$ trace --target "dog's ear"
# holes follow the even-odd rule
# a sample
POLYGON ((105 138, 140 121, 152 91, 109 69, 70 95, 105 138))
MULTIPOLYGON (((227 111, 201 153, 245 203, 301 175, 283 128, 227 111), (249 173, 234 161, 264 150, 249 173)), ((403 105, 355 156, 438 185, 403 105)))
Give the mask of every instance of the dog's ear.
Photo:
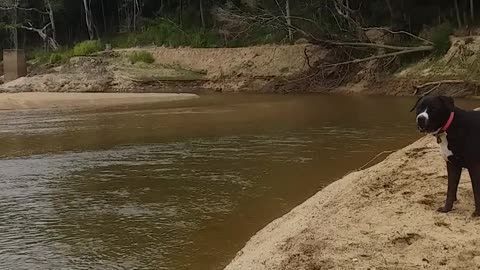
POLYGON ((448 96, 440 96, 440 98, 443 103, 448 109, 450 111, 454 111, 454 107, 455 107, 453 98, 448 96))

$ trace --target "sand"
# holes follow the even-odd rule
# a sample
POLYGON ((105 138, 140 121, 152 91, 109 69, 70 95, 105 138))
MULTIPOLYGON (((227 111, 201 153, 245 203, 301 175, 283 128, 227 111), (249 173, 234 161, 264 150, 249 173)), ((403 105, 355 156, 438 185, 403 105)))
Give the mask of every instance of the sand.
POLYGON ((447 214, 437 213, 436 209, 444 203, 447 185, 445 164, 439 153, 438 147, 433 137, 425 137, 407 147, 392 154, 382 162, 368 169, 350 174, 330 185, 287 214, 268 225, 249 240, 245 246, 224 270, 274 270, 293 269, 297 270, 334 269, 473 269, 480 267, 480 219, 469 217, 474 209, 470 180, 466 171, 463 172, 457 202, 453 211, 447 214))
POLYGON ((58 93, 36 92, 29 92, 25 93, 0 93, 0 110, 31 109, 64 108, 86 108, 141 104, 185 100, 199 98, 194 94, 180 94, 158 93, 58 93))

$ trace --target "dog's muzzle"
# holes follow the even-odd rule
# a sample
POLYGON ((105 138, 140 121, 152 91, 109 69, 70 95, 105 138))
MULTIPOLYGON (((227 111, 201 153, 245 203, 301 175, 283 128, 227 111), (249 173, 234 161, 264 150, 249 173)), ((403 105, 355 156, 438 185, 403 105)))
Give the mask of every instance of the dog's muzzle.
POLYGON ((417 128, 422 132, 424 132, 426 129, 427 124, 428 120, 429 119, 425 116, 423 115, 418 115, 416 119, 417 124, 417 128))

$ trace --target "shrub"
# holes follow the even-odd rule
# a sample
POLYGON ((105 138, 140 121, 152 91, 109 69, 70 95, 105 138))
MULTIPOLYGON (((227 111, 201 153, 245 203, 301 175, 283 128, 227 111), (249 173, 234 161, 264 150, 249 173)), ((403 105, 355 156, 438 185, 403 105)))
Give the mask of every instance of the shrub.
POLYGON ((102 50, 103 50, 103 46, 101 42, 98 40, 89 40, 76 44, 73 49, 73 55, 76 56, 86 56, 102 50))
POLYGON ((450 36, 453 32, 453 27, 448 23, 444 23, 439 25, 438 25, 431 30, 431 41, 433 42, 433 46, 434 48, 433 53, 434 55, 439 56, 444 55, 449 49, 451 45, 450 38, 449 39, 450 36))
POLYGON ((109 41, 114 47, 121 48, 149 45, 176 47, 182 46, 201 47, 216 47, 222 44, 222 39, 219 35, 212 31, 207 31, 203 29, 192 28, 187 30, 182 30, 177 24, 161 19, 149 20, 146 23, 143 31, 122 34, 112 37, 109 41))
POLYGON ((52 53, 50 56, 49 63, 51 64, 55 64, 60 63, 64 61, 64 58, 62 54, 58 53, 52 53))
POLYGON ((140 52, 135 52, 129 55, 129 59, 133 65, 134 64, 138 62, 141 62, 149 64, 153 63, 155 60, 150 52, 144 51, 138 51, 140 52))

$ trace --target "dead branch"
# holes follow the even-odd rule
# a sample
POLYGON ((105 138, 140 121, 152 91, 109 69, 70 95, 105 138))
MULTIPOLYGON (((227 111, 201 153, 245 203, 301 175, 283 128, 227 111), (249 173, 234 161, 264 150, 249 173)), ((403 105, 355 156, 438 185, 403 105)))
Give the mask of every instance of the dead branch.
POLYGON ((47 41, 49 46, 54 50, 58 50, 59 46, 59 45, 56 40, 53 39, 46 34, 47 29, 51 26, 51 23, 47 23, 43 28, 34 28, 31 24, 28 26, 23 25, 19 25, 18 28, 24 29, 30 31, 36 32, 42 39, 42 40, 47 41))
MULTIPOLYGON (((438 84, 436 85, 422 95, 422 97, 428 95, 441 86, 441 84, 438 84)), ((413 95, 417 95, 421 88, 416 88, 413 94, 413 95)), ((420 100, 418 100, 414 108, 415 108, 419 101, 420 100)))
POLYGON ((465 81, 463 80, 439 80, 441 81, 436 81, 425 83, 421 85, 414 86, 414 88, 419 89, 417 90, 424 88, 428 86, 435 85, 448 84, 465 83, 465 81))
POLYGON ((416 39, 420 40, 428 44, 433 45, 433 42, 429 41, 430 40, 425 39, 413 34, 406 31, 394 31, 387 28, 379 27, 366 27, 361 29, 366 30, 379 30, 388 32, 392 34, 404 34, 416 39))
POLYGON ((399 50, 397 51, 404 50, 414 50, 418 49, 422 51, 429 51, 433 50, 433 46, 426 46, 408 47, 398 46, 388 45, 373 43, 351 42, 341 42, 327 41, 323 41, 326 43, 331 45, 342 46, 364 47, 380 48, 384 49, 399 50))
POLYGON ((16 6, 0 6, 0 10, 5 11, 15 10, 28 11, 34 11, 41 14, 48 14, 48 12, 44 11, 34 8, 27 8, 16 6))
POLYGON ((404 50, 385 54, 380 55, 376 55, 369 57, 351 60, 333 64, 325 65, 321 67, 332 67, 349 64, 355 64, 368 61, 390 57, 406 54, 420 52, 430 51, 434 48, 430 46, 421 46, 413 49, 404 50))
POLYGON ((307 52, 307 48, 304 48, 304 52, 305 58, 307 64, 310 69, 314 69, 313 68, 310 63, 310 57, 309 57, 307 52))

